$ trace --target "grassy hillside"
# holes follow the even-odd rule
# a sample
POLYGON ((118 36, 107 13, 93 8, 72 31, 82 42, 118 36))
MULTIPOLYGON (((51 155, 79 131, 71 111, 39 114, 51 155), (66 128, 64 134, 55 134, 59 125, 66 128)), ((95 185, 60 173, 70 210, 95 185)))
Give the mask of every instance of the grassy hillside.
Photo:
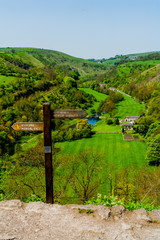
POLYGON ((99 93, 98 92, 93 90, 89 88, 81 88, 79 89, 89 94, 93 95, 96 99, 98 101, 95 101, 93 106, 92 107, 87 109, 87 112, 90 116, 91 114, 91 110, 93 107, 96 111, 101 100, 105 100, 107 97, 105 94, 99 93))
MULTIPOLYGON (((59 156, 61 158, 65 157, 69 154, 75 154, 82 153, 85 151, 89 151, 91 155, 95 153, 100 154, 101 156, 99 164, 102 168, 100 172, 99 178, 105 179, 108 175, 108 178, 111 177, 113 186, 114 186, 114 181, 117 181, 116 175, 128 168, 130 170, 134 168, 134 174, 146 164, 145 158, 146 150, 146 144, 143 142, 138 142, 134 141, 130 142, 124 142, 123 139, 122 134, 96 134, 90 139, 84 139, 71 142, 56 143, 55 147, 60 149, 59 156)), ((106 181, 98 190, 99 194, 100 193, 105 195, 112 190, 110 190, 110 182, 106 181)), ((132 171, 129 172, 132 174, 132 171)))
POLYGON ((123 139, 122 134, 97 134, 92 137, 93 138, 88 139, 84 139, 73 141, 60 143, 56 143, 55 146, 56 147, 60 148, 61 150, 59 154, 65 155, 66 154, 73 154, 79 153, 85 150, 89 150, 92 152, 98 152, 104 155, 105 159, 109 161, 111 165, 112 164, 114 163, 114 165, 119 167, 123 167, 127 165, 135 164, 136 167, 141 166, 145 163, 146 144, 143 142, 138 142, 134 141, 130 142, 123 141, 123 139), (138 150, 141 149, 141 151, 138 150))
POLYGON ((122 132, 121 127, 122 126, 111 125, 107 125, 105 121, 105 118, 102 118, 101 120, 97 122, 93 128, 93 131, 97 133, 120 133, 122 132))
MULTIPOLYGON (((0 49, 0 129, 1 133, 0 140, 0 155, 8 152, 10 154, 14 152, 14 146, 19 137, 29 133, 19 132, 15 132, 11 127, 14 122, 37 122, 43 120, 43 102, 51 102, 52 109, 71 108, 75 108, 86 109, 92 106, 94 99, 94 97, 77 89, 76 79, 80 76, 77 70, 68 65, 66 67, 56 64, 66 58, 71 62, 83 64, 83 60, 78 60, 67 55, 52 51, 46 50, 17 48, 13 49, 0 49), (54 58, 57 63, 53 62, 54 58)), ((61 121, 57 123, 58 121, 54 123, 55 127, 60 126, 63 122, 61 121)))
MULTIPOLYGON (((144 105, 140 103, 136 100, 124 94, 124 100, 116 104, 118 112, 117 111, 116 117, 123 119, 127 116, 138 116, 140 111, 143 110, 143 111, 145 110, 145 106, 144 105)), ((104 94, 98 92, 89 88, 79 88, 89 94, 92 94, 97 100, 97 102, 94 102, 94 106, 87 110, 88 115, 89 114, 91 114, 90 111, 90 109, 94 108, 96 111, 101 100, 105 100, 108 96, 104 94)))
MULTIPOLYGON (((118 117, 123 118, 127 115, 139 115, 139 111, 145 109, 144 104, 148 108, 141 119, 137 128, 143 139, 152 123, 160 120, 159 112, 160 112, 160 53, 151 53, 137 54, 125 56, 116 56, 115 58, 98 62, 76 58, 60 52, 49 50, 29 48, 0 48, 0 169, 2 188, 0 191, 0 196, 9 198, 16 197, 23 199, 31 194, 38 196, 42 193, 44 199, 45 192, 44 179, 44 156, 43 141, 40 141, 42 133, 32 138, 31 134, 27 132, 15 132, 11 127, 14 122, 39 122, 43 121, 43 102, 50 102, 53 109, 84 109, 90 114, 92 108, 97 109, 101 100, 109 99, 111 96, 108 89, 102 94, 88 88, 80 89, 77 88, 77 83, 88 83, 88 86, 93 83, 92 87, 98 88, 100 82, 106 83, 106 87, 115 87, 120 89, 139 100, 139 102, 132 98, 124 95, 124 100, 117 100, 120 102, 115 102, 118 112, 114 112, 118 117), (31 139, 20 150, 19 146, 31 139)), ((147 146, 145 142, 137 141, 128 142, 124 140, 119 126, 110 126, 105 124, 104 118, 95 125, 94 130, 98 133, 103 132, 109 134, 96 134, 91 137, 73 141, 66 141, 66 139, 74 139, 84 131, 75 132, 70 129, 66 131, 64 137, 62 130, 75 122, 59 120, 52 120, 52 126, 56 131, 54 136, 62 137, 56 141, 63 141, 55 144, 58 157, 54 159, 54 165, 56 168, 55 183, 57 196, 62 196, 67 188, 68 191, 68 181, 71 179, 74 186, 76 178, 72 173, 73 167, 71 162, 73 155, 88 150, 90 153, 95 152, 102 155, 98 163, 101 169, 97 166, 102 178, 108 174, 115 177, 108 180, 108 183, 101 188, 101 193, 106 193, 109 181, 112 188, 115 187, 114 192, 110 189, 109 193, 117 193, 116 191, 123 190, 123 180, 121 188, 113 184, 112 180, 118 183, 121 176, 121 169, 127 174, 125 170, 127 166, 131 174, 145 165, 147 165, 147 160, 145 159, 147 146), (67 154, 71 154, 69 158, 67 159, 67 154), (132 165, 134 172, 130 171, 132 165), (60 130, 61 135, 56 134, 60 130)), ((150 185, 154 181, 154 185, 158 182, 156 178, 151 180, 152 174, 147 172, 143 179, 148 179, 150 185)), ((141 195, 142 188, 136 199, 137 193, 134 193, 135 200, 139 199, 141 200, 150 189, 145 189, 141 195)), ((158 124, 150 129, 150 135, 156 128, 156 134, 159 134, 158 124)), ((77 169, 81 170, 80 160, 75 159, 75 164, 77 164, 77 169)), ((128 180, 128 175, 125 175, 126 189, 130 187, 128 180)), ((70 197, 77 195, 70 187, 69 191, 70 197)), ((119 193, 119 196, 130 196, 127 189, 125 195, 119 193)), ((147 166, 149 170, 157 171, 155 167, 147 166)), ((130 194, 131 199, 134 188, 130 188, 133 190, 130 194)), ((158 195, 153 195, 157 200, 158 195)), ((137 185, 136 179, 133 179, 137 185)))
POLYGON ((160 53, 158 52, 147 52, 145 53, 137 53, 133 54, 121 55, 117 55, 114 57, 108 58, 110 59, 104 59, 106 58, 95 60, 97 59, 88 59, 92 62, 96 62, 103 63, 105 66, 110 67, 114 65, 116 65, 120 63, 131 61, 137 61, 141 59, 141 58, 145 58, 146 56, 155 54, 156 53, 160 53))
POLYGON ((123 119, 127 116, 139 116, 139 114, 141 110, 145 111, 145 106, 139 103, 139 102, 132 98, 125 95, 124 96, 124 100, 117 104, 118 113, 115 115, 118 117, 122 119, 123 119))
POLYGON ((3 85, 15 82, 17 79, 18 78, 11 76, 13 77, 9 76, 0 75, 0 84, 5 84, 3 85))
POLYGON ((0 48, 0 58, 2 54, 6 54, 6 55, 18 60, 19 59, 23 60, 22 61, 32 65, 36 67, 39 67, 50 66, 54 67, 56 65, 61 66, 61 68, 63 68, 67 70, 76 70, 79 72, 80 76, 84 76, 89 75, 101 73, 105 72, 106 68, 107 67, 100 65, 102 64, 94 63, 90 62, 90 61, 79 58, 74 57, 67 54, 52 50, 48 50, 32 48, 0 48))

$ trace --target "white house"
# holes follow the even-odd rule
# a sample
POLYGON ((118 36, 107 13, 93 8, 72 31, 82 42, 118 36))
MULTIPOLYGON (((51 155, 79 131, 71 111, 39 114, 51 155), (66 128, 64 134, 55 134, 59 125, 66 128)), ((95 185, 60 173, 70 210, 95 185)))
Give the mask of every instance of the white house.
POLYGON ((106 84, 101 84, 100 82, 100 87, 101 89, 105 89, 106 88, 106 84))
POLYGON ((126 122, 135 123, 135 120, 136 122, 139 118, 139 116, 126 116, 125 120, 126 122))
POLYGON ((133 130, 133 123, 122 123, 121 126, 122 128, 123 126, 124 130, 133 130))

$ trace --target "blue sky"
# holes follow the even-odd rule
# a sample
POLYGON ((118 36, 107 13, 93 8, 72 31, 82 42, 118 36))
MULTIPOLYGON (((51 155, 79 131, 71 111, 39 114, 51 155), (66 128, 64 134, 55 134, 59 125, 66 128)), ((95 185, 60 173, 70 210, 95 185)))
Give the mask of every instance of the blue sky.
POLYGON ((55 0, 9 0, 0 0, 0 47, 35 47, 60 51, 76 57, 86 58, 107 58, 112 57, 118 54, 125 54, 155 51, 160 51, 160 0, 55 0))

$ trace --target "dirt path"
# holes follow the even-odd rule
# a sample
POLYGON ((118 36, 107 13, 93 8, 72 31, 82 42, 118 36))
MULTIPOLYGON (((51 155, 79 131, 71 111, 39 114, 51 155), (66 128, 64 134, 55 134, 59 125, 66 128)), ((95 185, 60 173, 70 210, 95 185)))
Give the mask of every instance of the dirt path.
POLYGON ((35 137, 36 139, 37 135, 27 141, 21 145, 20 144, 21 148, 23 146, 34 139, 35 137))

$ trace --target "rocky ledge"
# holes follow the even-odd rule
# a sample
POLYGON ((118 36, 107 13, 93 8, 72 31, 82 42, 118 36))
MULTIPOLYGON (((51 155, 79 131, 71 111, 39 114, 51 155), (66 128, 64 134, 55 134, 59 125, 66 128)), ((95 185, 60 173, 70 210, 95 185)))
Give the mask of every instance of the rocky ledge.
POLYGON ((126 210, 123 206, 106 207, 102 205, 97 206, 95 205, 65 205, 65 206, 54 204, 56 205, 47 204, 40 202, 36 202, 24 203, 18 200, 12 200, 0 202, 0 240, 53 240, 117 240, 160 240, 160 210, 155 210, 149 213, 147 213, 145 209, 140 209, 133 211, 126 210))

